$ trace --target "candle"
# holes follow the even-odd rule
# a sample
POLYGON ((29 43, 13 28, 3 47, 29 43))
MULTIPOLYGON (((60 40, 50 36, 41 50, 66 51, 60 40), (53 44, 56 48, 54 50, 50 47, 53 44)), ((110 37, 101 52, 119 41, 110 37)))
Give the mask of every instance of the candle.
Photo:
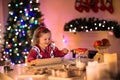
POLYGON ((97 80, 97 71, 98 73, 97 64, 98 64, 97 61, 92 61, 94 62, 88 62, 88 66, 86 68, 86 74, 87 80, 97 80))
POLYGON ((88 66, 95 66, 99 63, 96 61, 92 61, 94 62, 88 62, 88 66))
POLYGON ((118 71, 117 62, 117 53, 113 53, 109 54, 110 53, 105 53, 104 56, 104 62, 108 64, 108 72, 109 72, 115 75, 119 72, 116 71, 118 71))
POLYGON ((110 77, 107 71, 107 63, 101 63, 97 64, 97 70, 98 68, 97 76, 97 80, 110 80, 110 77))
POLYGON ((86 68, 86 72, 87 80, 109 80, 109 76, 107 72, 106 73, 107 68, 107 64, 105 63, 99 63, 96 61, 92 61, 94 62, 88 62, 88 66, 86 68))

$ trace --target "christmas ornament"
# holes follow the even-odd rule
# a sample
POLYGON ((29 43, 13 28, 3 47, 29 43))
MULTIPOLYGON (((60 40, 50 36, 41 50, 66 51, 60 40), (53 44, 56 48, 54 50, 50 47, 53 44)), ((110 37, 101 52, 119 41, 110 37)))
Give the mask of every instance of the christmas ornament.
POLYGON ((85 1, 81 0, 76 0, 75 5, 75 9, 79 11, 79 12, 83 12, 85 10, 87 12, 89 12, 89 4, 88 0, 85 1))
POLYGON ((105 3, 104 0, 99 0, 98 6, 100 10, 105 11, 106 9, 105 3))
POLYGON ((106 4, 104 5, 106 5, 106 9, 111 13, 115 12, 114 11, 113 6, 113 1, 111 0, 106 0, 106 4))
POLYGON ((98 5, 98 0, 91 0, 90 5, 91 8, 94 12, 98 12, 98 8, 99 10, 98 5))

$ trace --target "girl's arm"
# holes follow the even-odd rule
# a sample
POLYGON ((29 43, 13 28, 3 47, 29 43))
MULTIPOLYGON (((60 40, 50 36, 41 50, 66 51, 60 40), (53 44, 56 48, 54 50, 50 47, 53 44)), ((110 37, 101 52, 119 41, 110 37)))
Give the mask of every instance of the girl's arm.
POLYGON ((68 50, 67 52, 63 50, 60 50, 56 47, 55 46, 54 53, 55 57, 63 57, 67 54, 68 50))
POLYGON ((28 62, 32 62, 31 61, 36 59, 37 53, 34 49, 31 49, 28 55, 27 60, 28 62))

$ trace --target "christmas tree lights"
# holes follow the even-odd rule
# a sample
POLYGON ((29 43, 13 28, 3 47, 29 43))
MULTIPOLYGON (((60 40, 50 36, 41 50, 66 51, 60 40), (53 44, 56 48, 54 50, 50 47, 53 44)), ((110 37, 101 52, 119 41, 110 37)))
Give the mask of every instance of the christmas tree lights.
MULTIPOLYGON (((19 63, 23 63, 25 62, 25 58, 27 58, 27 56, 31 47, 32 35, 35 29, 41 24, 43 20, 42 15, 39 9, 39 5, 40 5, 38 0, 34 1, 36 0, 11 0, 9 4, 8 3, 9 12, 9 16, 7 22, 8 24, 6 26, 5 41, 4 48, 4 53, 2 54, 6 54, 10 57, 7 59, 10 59, 12 63, 18 64, 19 63)), ((3 57, 3 61, 7 60, 5 59, 7 58, 3 57)))

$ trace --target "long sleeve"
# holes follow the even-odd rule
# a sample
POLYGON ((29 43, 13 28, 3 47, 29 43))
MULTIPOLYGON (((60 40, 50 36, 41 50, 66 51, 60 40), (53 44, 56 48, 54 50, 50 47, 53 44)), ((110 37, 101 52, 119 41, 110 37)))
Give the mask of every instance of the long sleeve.
POLYGON ((54 56, 57 57, 64 57, 65 55, 66 54, 61 51, 63 50, 60 50, 56 47, 55 46, 54 52, 54 56))
POLYGON ((27 57, 28 62, 29 62, 36 59, 37 53, 34 49, 31 49, 29 52, 28 59, 27 57))

